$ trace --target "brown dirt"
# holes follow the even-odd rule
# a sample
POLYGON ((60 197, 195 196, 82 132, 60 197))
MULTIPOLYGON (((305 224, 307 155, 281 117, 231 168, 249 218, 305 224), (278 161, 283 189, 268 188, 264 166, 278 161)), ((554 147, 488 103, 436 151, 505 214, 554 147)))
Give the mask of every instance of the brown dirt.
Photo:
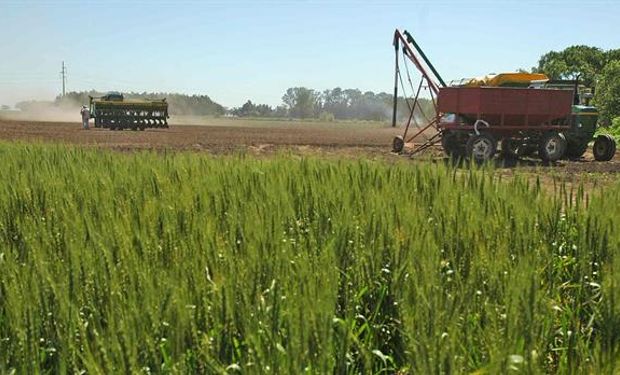
POLYGON ((371 151, 388 150, 395 130, 389 128, 357 129, 353 127, 333 129, 306 127, 302 124, 292 126, 285 124, 279 127, 235 126, 173 126, 168 129, 148 129, 144 131, 112 131, 105 129, 82 130, 80 123, 19 121, 0 119, 0 139, 7 140, 34 141, 88 145, 117 149, 159 149, 204 150, 217 153, 241 150, 264 152, 287 148, 291 146, 300 147, 333 149, 367 149, 371 151))
MULTIPOLYGON (((258 155, 269 155, 279 151, 290 151, 296 154, 378 159, 389 160, 406 160, 406 156, 398 156, 390 152, 392 138, 401 131, 387 127, 369 127, 353 123, 344 125, 335 122, 332 128, 310 124, 284 122, 274 124, 263 121, 249 121, 246 126, 240 126, 232 120, 229 127, 224 120, 216 126, 209 125, 191 126, 173 126, 169 129, 149 129, 145 131, 112 131, 105 129, 82 130, 78 122, 40 122, 24 120, 0 120, 0 140, 34 141, 83 145, 121 150, 138 150, 142 149, 161 150, 165 149, 186 150, 214 153, 248 152, 258 155)), ((517 171, 543 176, 552 180, 591 181, 617 181, 620 176, 620 151, 611 162, 595 162, 590 152, 579 161, 562 161, 549 165, 533 159, 510 164, 497 160, 497 166, 501 174, 510 175, 517 171)), ((440 149, 435 148, 412 158, 415 162, 446 162, 440 149)))

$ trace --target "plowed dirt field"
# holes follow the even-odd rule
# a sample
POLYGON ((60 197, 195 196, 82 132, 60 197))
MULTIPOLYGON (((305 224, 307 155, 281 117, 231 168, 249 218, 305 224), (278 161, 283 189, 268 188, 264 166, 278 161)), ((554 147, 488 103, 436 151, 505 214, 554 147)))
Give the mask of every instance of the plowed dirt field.
MULTIPOLYGON (((386 158, 393 160, 406 159, 406 156, 395 155, 390 152, 392 137, 401 133, 400 129, 385 127, 337 123, 333 124, 253 121, 238 122, 233 120, 225 121, 220 120, 216 125, 174 125, 167 129, 148 129, 144 131, 112 131, 105 129, 82 130, 78 122, 41 122, 26 120, 0 120, 0 140, 45 142, 75 144, 129 151, 142 149, 159 150, 167 149, 200 151, 218 154, 242 151, 262 155, 280 151, 291 151, 295 153, 334 156, 386 158)), ((550 166, 533 159, 510 163, 498 160, 496 165, 503 167, 538 171, 542 168, 552 174, 576 175, 603 174, 614 176, 620 172, 620 151, 611 162, 595 162, 589 150, 583 159, 575 161, 561 161, 550 166)), ((415 158, 417 160, 440 162, 446 160, 440 150, 436 149, 415 158)))
POLYGON ((276 149, 302 147, 336 149, 360 148, 372 151, 388 151, 395 132, 392 128, 369 128, 357 129, 349 127, 339 127, 335 129, 327 129, 321 126, 291 125, 285 123, 276 127, 272 126, 261 127, 262 121, 255 121, 259 126, 242 126, 174 125, 167 129, 148 129, 144 131, 112 131, 105 129, 82 130, 80 123, 52 122, 41 122, 17 120, 0 120, 0 139, 8 140, 35 141, 91 145, 119 149, 168 149, 205 150, 217 153, 247 149, 270 151, 276 149))

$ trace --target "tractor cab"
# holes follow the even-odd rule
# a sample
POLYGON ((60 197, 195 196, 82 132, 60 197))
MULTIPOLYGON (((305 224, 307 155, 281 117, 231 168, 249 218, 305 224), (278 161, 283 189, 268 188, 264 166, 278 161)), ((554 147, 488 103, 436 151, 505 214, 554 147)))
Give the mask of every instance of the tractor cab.
POLYGON ((102 100, 107 101, 115 101, 122 102, 124 99, 124 97, 122 93, 116 91, 113 91, 109 92, 105 95, 101 97, 102 100))

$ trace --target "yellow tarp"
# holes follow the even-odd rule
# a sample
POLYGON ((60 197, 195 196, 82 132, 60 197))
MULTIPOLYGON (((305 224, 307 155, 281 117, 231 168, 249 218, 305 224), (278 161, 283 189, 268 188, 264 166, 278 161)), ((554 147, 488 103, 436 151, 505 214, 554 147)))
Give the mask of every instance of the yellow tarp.
POLYGON ((546 75, 537 73, 500 73, 502 74, 490 75, 483 77, 471 79, 470 81, 463 85, 465 87, 496 86, 529 86, 533 81, 544 82, 548 81, 549 79, 546 75))

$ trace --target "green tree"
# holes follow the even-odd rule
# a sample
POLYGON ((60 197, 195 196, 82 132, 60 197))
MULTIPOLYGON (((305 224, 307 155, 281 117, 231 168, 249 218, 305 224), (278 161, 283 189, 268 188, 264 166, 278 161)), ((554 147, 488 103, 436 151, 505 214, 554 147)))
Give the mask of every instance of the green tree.
POLYGON ((548 52, 540 58, 536 71, 546 74, 552 79, 575 79, 579 76, 583 83, 590 88, 595 86, 596 76, 602 71, 607 61, 605 52, 599 48, 582 45, 578 45, 569 47, 559 52, 555 51, 548 52))
MULTIPOLYGON (((615 118, 620 116, 620 60, 615 60, 608 63, 603 70, 598 81, 595 102, 599 110, 601 120, 605 122, 609 123, 615 118)), ((615 121, 616 125, 619 121, 615 121)))
POLYGON ((607 63, 612 62, 610 61, 620 60, 620 49, 613 49, 606 52, 605 53, 605 59, 607 63))
POLYGON ((231 113, 240 117, 269 117, 273 116, 274 112, 273 108, 271 106, 264 104, 256 104, 249 100, 241 106, 237 108, 232 109, 231 113))
POLYGON ((293 88, 288 88, 282 99, 284 103, 288 108, 290 116, 298 118, 310 118, 318 115, 315 110, 317 106, 319 95, 316 91, 303 87, 297 87, 293 88))

